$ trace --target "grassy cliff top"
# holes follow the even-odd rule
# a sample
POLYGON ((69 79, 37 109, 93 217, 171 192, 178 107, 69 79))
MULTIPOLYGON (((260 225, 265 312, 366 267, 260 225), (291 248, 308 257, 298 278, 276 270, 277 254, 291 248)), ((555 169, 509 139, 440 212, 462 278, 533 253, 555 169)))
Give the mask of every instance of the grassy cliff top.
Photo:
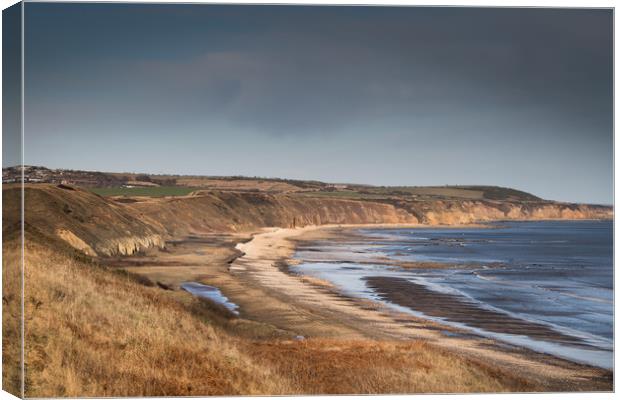
MULTIPOLYGON (((25 183, 36 183, 67 184, 91 189, 95 193, 105 196, 146 196, 150 197, 173 196, 183 196, 197 190, 209 190, 243 192, 283 193, 317 197, 331 197, 361 199, 405 198, 410 199, 453 199, 478 200, 541 201, 539 197, 529 193, 515 189, 495 186, 469 185, 461 186, 381 186, 341 183, 329 183, 311 180, 300 180, 277 178, 230 176, 164 175, 132 173, 115 173, 59 169, 49 169, 44 167, 26 166, 24 170, 25 183)), ((17 167, 3 168, 3 183, 21 182, 21 169, 17 167)))

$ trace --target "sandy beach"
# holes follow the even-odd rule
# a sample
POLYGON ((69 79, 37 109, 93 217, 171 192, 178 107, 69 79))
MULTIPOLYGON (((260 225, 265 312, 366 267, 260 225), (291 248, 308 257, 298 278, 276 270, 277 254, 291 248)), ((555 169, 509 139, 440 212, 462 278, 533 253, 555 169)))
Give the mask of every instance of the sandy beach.
MULTIPOLYGON (((278 263, 289 262, 295 248, 295 240, 313 240, 334 236, 339 230, 361 226, 330 225, 319 227, 313 226, 294 229, 273 228, 255 235, 251 241, 235 246, 244 253, 230 265, 231 272, 245 281, 250 281, 297 308, 309 311, 304 314, 307 323, 295 326, 286 324, 286 328, 296 330, 305 335, 325 335, 337 330, 342 339, 361 337, 379 339, 394 339, 403 340, 422 339, 442 349, 459 353, 505 369, 529 379, 536 379, 551 385, 583 385, 584 377, 589 377, 588 382, 593 382, 591 388, 606 387, 611 372, 581 365, 546 355, 472 335, 426 320, 413 317, 365 300, 346 297, 327 285, 307 282, 300 277, 287 274, 278 263)), ((506 320, 502 322, 507 333, 523 331, 533 335, 562 335, 543 327, 512 320, 506 320)), ((468 314, 471 319, 478 319, 484 323, 484 311, 460 309, 453 301, 448 308, 457 313, 468 314)), ((426 301, 420 301, 421 305, 427 307, 436 302, 445 305, 451 301, 426 292, 426 301)), ((383 227, 413 227, 410 225, 383 225, 383 227)), ((395 296, 398 290, 385 290, 395 296)), ((383 282, 385 288, 390 287, 383 282)))

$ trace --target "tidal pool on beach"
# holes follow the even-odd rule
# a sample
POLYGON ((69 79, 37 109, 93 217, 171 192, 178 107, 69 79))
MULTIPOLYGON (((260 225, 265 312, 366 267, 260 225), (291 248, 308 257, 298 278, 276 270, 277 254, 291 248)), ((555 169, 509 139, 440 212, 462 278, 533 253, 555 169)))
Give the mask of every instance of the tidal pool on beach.
POLYGON ((613 221, 542 221, 538 222, 506 222, 490 224, 485 228, 357 229, 354 235, 335 241, 318 241, 302 243, 294 254, 300 263, 291 267, 291 272, 313 276, 333 282, 344 294, 376 300, 402 311, 464 329, 476 334, 583 363, 606 368, 613 368, 613 221), (441 268, 428 268, 429 263, 441 265, 441 268), (419 263, 420 268, 411 268, 414 263, 419 263))
POLYGON ((212 286, 206 285, 196 282, 186 282, 179 285, 182 289, 196 296, 205 298, 210 300, 225 307, 230 311, 236 315, 239 315, 238 305, 232 302, 230 302, 228 298, 222 294, 218 288, 212 286))

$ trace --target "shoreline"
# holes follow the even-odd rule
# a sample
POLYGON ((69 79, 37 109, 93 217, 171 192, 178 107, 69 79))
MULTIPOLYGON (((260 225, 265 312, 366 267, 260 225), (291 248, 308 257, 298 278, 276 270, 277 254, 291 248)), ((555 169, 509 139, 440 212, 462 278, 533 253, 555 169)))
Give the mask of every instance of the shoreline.
MULTIPOLYGON (((396 311, 387 311, 395 321, 383 321, 384 332, 375 331, 371 334, 379 338, 396 337, 406 340, 422 338, 443 349, 496 365, 505 363, 512 372, 521 370, 528 377, 547 375, 547 379, 579 380, 578 376, 588 375, 604 377, 613 371, 576 362, 477 335, 442 323, 423 318, 412 318, 396 311), (398 320, 412 322, 402 327, 398 320), (505 351, 510 347, 509 356, 505 351)), ((380 229, 399 228, 440 228, 448 226, 435 226, 407 224, 370 224, 358 225, 342 224, 340 225, 308 226, 300 228, 266 228, 252 236, 252 240, 245 243, 239 243, 235 247, 244 254, 231 263, 231 273, 251 274, 259 272, 258 281, 268 282, 271 290, 291 292, 291 285, 306 296, 307 292, 330 293, 327 297, 323 296, 321 300, 327 309, 333 308, 338 298, 347 298, 333 288, 321 288, 320 284, 304 281, 303 277, 286 273, 276 264, 284 262, 288 264, 297 246, 297 241, 323 239, 332 235, 334 230, 363 229, 369 227, 380 229), (271 274, 271 278, 265 279, 265 274, 271 274), (281 283, 285 289, 279 288, 281 283)), ((371 318, 386 314, 385 306, 381 304, 370 305, 360 310, 339 310, 345 313, 351 312, 362 318, 371 318)), ((354 298, 349 300, 353 308, 360 308, 360 302, 377 303, 366 299, 354 298)), ((453 228, 464 227, 449 225, 453 228)))
MULTIPOLYGON (((110 266, 117 267, 146 278, 155 284, 175 289, 185 282, 194 282, 215 287, 232 302, 239 306, 238 324, 254 327, 242 334, 250 340, 282 340, 295 342, 296 336, 303 336, 309 343, 315 340, 331 340, 342 341, 343 345, 361 340, 376 343, 394 342, 407 344, 422 342, 438 355, 449 354, 492 371, 503 377, 512 377, 548 391, 608 391, 613 389, 613 372, 567 360, 489 338, 458 326, 451 326, 384 305, 379 302, 344 294, 328 282, 288 272, 284 264, 288 265, 297 247, 308 241, 329 239, 336 241, 342 232, 368 228, 420 228, 419 224, 332 224, 319 226, 314 225, 297 228, 265 228, 248 232, 227 233, 212 233, 176 239, 166 251, 155 249, 145 254, 110 261, 110 266)), ((176 296, 179 290, 171 290, 166 293, 176 296)), ((192 296, 188 293, 178 294, 182 296, 192 296)))

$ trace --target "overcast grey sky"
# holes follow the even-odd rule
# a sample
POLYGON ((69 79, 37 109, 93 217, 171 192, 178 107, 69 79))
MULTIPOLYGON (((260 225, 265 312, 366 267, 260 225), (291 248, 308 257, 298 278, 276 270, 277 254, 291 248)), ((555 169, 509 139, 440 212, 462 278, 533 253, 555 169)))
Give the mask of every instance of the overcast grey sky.
POLYGON ((613 146, 612 121, 612 12, 608 10, 510 9, 171 5, 67 4, 26 3, 25 23, 26 41, 25 90, 25 163, 53 167, 110 171, 280 177, 391 185, 487 184, 515 187, 549 199, 603 203, 612 203, 613 146))

